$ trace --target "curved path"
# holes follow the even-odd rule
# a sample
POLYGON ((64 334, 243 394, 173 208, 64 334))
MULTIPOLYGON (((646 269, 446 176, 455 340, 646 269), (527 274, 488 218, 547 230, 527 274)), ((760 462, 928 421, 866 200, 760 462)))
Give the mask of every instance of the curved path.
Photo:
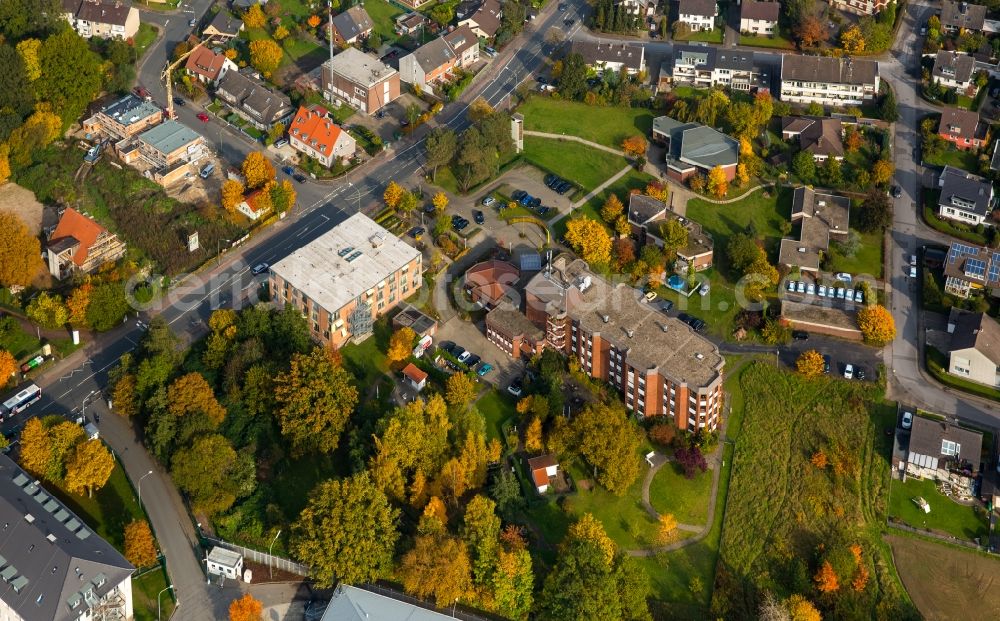
MULTIPOLYGON (((658 471, 671 460, 667 458, 663 458, 660 462, 648 470, 643 483, 642 494, 642 503, 644 508, 649 515, 658 520, 661 515, 652 506, 649 499, 649 489, 652 481, 658 471)), ((704 526, 677 523, 677 529, 692 532, 700 532, 704 526)))

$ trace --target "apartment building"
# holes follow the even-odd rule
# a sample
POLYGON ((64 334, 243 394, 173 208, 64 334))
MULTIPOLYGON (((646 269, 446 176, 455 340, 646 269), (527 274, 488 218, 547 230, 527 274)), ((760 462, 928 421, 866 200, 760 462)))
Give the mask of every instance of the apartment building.
POLYGON ((573 41, 570 52, 578 54, 583 58, 585 64, 600 74, 605 70, 611 70, 617 72, 624 72, 630 75, 636 75, 645 69, 644 46, 624 43, 609 43, 578 41, 573 41))
POLYGON ((323 165, 329 167, 337 160, 352 157, 357 149, 356 140, 332 119, 326 109, 318 105, 307 108, 301 105, 288 130, 289 142, 294 149, 315 159, 323 165))
POLYGON ((69 508, 6 455, 0 455, 0 519, 4 526, 4 535, 0 541, 0 578, 4 582, 0 594, 0 619, 10 621, 131 620, 134 614, 131 578, 135 569, 113 546, 103 539, 69 508))
POLYGON ((683 123, 667 116, 654 117, 652 132, 653 141, 666 146, 665 160, 667 167, 667 176, 681 183, 699 172, 707 175, 714 167, 721 167, 728 181, 734 179, 739 160, 739 141, 714 129, 697 123, 683 123))
POLYGON ((53 277, 61 279, 74 273, 92 273, 103 265, 117 261, 126 253, 126 245, 122 240, 91 218, 80 213, 72 208, 66 208, 61 215, 57 225, 46 243, 48 270, 53 277))
POLYGON ((719 13, 718 5, 716 0, 680 0, 678 11, 678 22, 686 24, 693 31, 709 31, 715 29, 715 21, 719 13))
POLYGON ((736 90, 749 91, 769 87, 770 78, 766 70, 761 68, 756 62, 753 51, 728 50, 713 47, 679 44, 675 44, 672 55, 666 60, 661 68, 659 88, 672 84, 692 85, 701 88, 708 88, 716 86, 730 87, 736 90))
POLYGON ((321 72, 322 90, 327 100, 342 102, 366 114, 373 114, 396 99, 400 96, 400 73, 379 60, 354 48, 348 47, 333 58, 323 63, 321 72))
POLYGON ((269 280, 273 303, 279 306, 290 305, 301 311, 308 321, 312 337, 325 345, 338 348, 351 341, 360 342, 371 334, 373 322, 409 298, 420 288, 422 281, 421 253, 361 213, 357 213, 318 238, 271 266, 269 280))
POLYGON ((741 7, 740 20, 740 32, 757 36, 771 36, 778 30, 778 22, 781 6, 779 2, 773 1, 744 0, 741 7))
POLYGON ((135 36, 140 26, 139 10, 131 6, 130 0, 63 0, 63 15, 80 36, 86 38, 96 37, 105 38, 129 39, 135 36))
POLYGON ((967 299, 972 293, 981 292, 996 298, 1000 284, 1000 251, 959 242, 952 242, 946 257, 944 266, 945 292, 967 299))
POLYGON ((179 163, 197 162, 207 151, 205 138, 175 120, 168 120, 138 135, 137 144, 140 153, 148 162, 157 167, 164 168, 172 167, 179 163))
POLYGON ((85 132, 89 134, 106 136, 116 141, 130 138, 147 129, 160 123, 163 118, 163 112, 161 108, 133 94, 128 94, 101 109, 91 117, 84 121, 83 126, 85 132))
POLYGON ((788 54, 781 57, 781 80, 780 97, 783 101, 798 103, 817 103, 834 107, 854 106, 873 101, 879 93, 880 81, 878 63, 873 60, 844 57, 829 57, 794 55, 788 54))
POLYGON ((831 0, 831 6, 838 9, 860 15, 873 15, 882 11, 888 5, 890 0, 831 0))
POLYGON ((535 355, 541 353, 545 345, 545 334, 543 330, 530 321, 515 307, 508 303, 504 303, 490 310, 485 319, 485 332, 488 340, 506 354, 516 360, 521 359, 529 360, 535 355))
POLYGON ((635 288, 625 283, 612 284, 592 272, 582 260, 563 253, 529 281, 525 290, 525 314, 534 325, 544 331, 546 345, 574 359, 590 376, 609 382, 622 392, 626 408, 638 416, 665 416, 681 429, 713 431, 720 425, 723 397, 722 387, 724 360, 716 346, 679 320, 665 315, 643 301, 635 288))
POLYGON ((404 82, 420 87, 423 91, 433 92, 435 84, 449 80, 453 69, 468 69, 479 60, 479 40, 468 26, 462 26, 451 32, 429 42, 399 60, 400 79, 404 82))

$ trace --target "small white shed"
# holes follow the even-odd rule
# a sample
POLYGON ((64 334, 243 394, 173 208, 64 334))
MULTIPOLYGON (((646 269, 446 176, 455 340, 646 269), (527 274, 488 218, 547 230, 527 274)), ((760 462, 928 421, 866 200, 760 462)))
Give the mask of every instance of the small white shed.
POLYGON ((207 566, 207 570, 210 575, 220 575, 235 580, 239 579, 242 573, 243 565, 243 556, 237 552, 224 548, 214 545, 206 559, 207 566))

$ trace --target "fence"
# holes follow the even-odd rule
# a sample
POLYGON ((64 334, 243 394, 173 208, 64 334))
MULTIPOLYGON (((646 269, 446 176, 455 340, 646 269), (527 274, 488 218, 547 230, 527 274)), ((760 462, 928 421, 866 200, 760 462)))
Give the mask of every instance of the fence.
POLYGON ((303 565, 287 559, 228 542, 203 535, 202 538, 203 542, 214 546, 218 546, 226 549, 240 553, 246 560, 271 567, 278 570, 303 576, 309 575, 309 568, 303 565))
POLYGON ((935 539, 955 545, 977 550, 981 552, 989 553, 993 552, 987 546, 980 545, 972 541, 957 538, 952 536, 942 535, 926 529, 916 528, 890 519, 887 524, 892 528, 906 531, 920 535, 924 537, 935 539))

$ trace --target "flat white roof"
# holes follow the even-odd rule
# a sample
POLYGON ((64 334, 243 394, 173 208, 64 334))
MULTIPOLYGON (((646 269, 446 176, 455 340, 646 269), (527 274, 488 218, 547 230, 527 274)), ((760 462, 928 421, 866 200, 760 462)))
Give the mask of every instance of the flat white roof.
POLYGON ((297 250, 271 267, 272 271, 328 311, 334 312, 379 284, 403 266, 420 256, 419 251, 404 242, 365 215, 359 212, 307 245, 297 250))
POLYGON ((242 558, 240 554, 234 551, 218 546, 214 546, 211 550, 207 558, 210 561, 223 566, 235 568, 242 558))

